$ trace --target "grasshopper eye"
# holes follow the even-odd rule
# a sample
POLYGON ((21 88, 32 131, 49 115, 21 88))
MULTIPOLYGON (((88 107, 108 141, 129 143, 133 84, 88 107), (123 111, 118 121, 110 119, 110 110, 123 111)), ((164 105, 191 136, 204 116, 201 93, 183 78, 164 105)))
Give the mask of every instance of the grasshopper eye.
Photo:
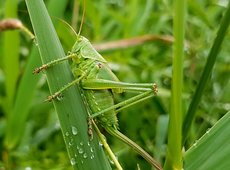
POLYGON ((103 67, 103 65, 99 62, 98 61, 97 65, 99 69, 103 67))

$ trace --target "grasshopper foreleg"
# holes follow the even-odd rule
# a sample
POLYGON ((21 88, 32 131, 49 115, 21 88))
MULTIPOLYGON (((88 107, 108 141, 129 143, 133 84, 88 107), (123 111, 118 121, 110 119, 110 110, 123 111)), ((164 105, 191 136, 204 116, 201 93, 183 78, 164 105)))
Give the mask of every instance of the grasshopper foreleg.
POLYGON ((41 66, 35 69, 34 68, 33 74, 37 74, 44 70, 46 70, 46 69, 55 65, 66 60, 68 60, 75 56, 77 54, 72 53, 74 54, 71 54, 59 59, 51 61, 51 62, 44 64, 41 66))
MULTIPOLYGON (((94 73, 98 71, 98 67, 93 66, 91 62, 90 62, 86 64, 85 64, 83 68, 83 69, 76 68, 73 70, 71 71, 76 75, 74 76, 79 77, 73 81, 69 83, 63 87, 58 91, 52 95, 47 97, 46 101, 52 101, 54 99, 58 98, 61 94, 64 91, 74 85, 78 84, 84 77, 89 76, 90 70, 91 72, 93 71, 94 73), (86 70, 83 70, 84 69, 86 70)), ((75 54, 71 54, 71 55, 65 57, 57 61, 58 60, 53 61, 51 64, 52 65, 58 64, 57 63, 73 57, 75 56, 75 54)), ((50 63, 48 63, 49 67, 50 65, 50 63)))

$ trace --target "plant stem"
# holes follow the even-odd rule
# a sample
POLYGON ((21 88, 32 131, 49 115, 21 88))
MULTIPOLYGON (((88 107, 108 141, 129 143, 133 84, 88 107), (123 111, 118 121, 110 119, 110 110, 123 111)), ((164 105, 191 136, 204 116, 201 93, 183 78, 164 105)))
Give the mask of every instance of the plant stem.
POLYGON ((186 4, 184 0, 175 0, 174 13, 174 20, 173 24, 174 30, 174 37, 175 39, 173 47, 173 65, 172 88, 172 92, 171 109, 169 121, 168 142, 167 155, 164 169, 182 169, 182 154, 181 149, 182 133, 181 135, 182 129, 182 98, 183 76, 183 67, 184 45, 184 40, 185 24, 185 20, 186 4))

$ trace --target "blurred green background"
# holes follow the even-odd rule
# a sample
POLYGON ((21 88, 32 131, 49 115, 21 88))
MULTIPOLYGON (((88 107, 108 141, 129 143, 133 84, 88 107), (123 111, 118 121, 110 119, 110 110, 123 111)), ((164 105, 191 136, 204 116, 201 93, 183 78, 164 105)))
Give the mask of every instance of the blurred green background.
MULTIPOLYGON (((136 142, 162 163, 165 159, 169 107, 170 109, 170 94, 172 70, 172 18, 172 2, 165 0, 138 0, 86 0, 86 12, 81 34, 86 37, 94 44, 104 43, 106 49, 99 51, 108 62, 111 68, 120 80, 126 82, 155 82, 162 92, 159 96, 127 109, 118 114, 119 119, 120 131, 136 142), (110 41, 120 40, 137 37, 136 42, 141 41, 140 36, 158 35, 160 40, 150 40, 131 47, 111 49, 107 46, 110 41), (165 36, 169 36, 168 40, 161 40, 165 36)), ((33 69, 41 64, 38 51, 35 44, 25 35, 16 31, 0 32, 0 169, 71 169, 56 113, 51 103, 45 103, 44 99, 50 94, 45 78, 45 74, 32 75, 33 69)), ((227 2, 223 0, 206 0, 200 1, 189 0, 186 27, 186 43, 184 69, 184 80, 183 95, 184 112, 185 114, 199 79, 216 33, 221 18, 227 2)), ((225 113, 230 109, 230 83, 229 79, 230 67, 230 36, 229 31, 218 56, 214 70, 198 110, 196 118, 189 135, 185 147, 189 146, 200 137, 225 113)), ((74 42, 74 35, 70 29, 57 18, 62 19, 70 24, 78 31, 82 15, 82 3, 75 3, 71 0, 47 0, 45 2, 52 18, 66 53, 70 50, 74 42)), ((144 169, 151 169, 145 161, 127 146, 104 132, 112 149, 125 169, 137 169, 137 165, 144 169)), ((0 4, 0 19, 9 18, 19 18, 25 26, 32 30, 30 21, 25 2, 21 0, 2 0, 0 4)), ((116 102, 123 101, 133 95, 125 93, 115 96, 116 102)))

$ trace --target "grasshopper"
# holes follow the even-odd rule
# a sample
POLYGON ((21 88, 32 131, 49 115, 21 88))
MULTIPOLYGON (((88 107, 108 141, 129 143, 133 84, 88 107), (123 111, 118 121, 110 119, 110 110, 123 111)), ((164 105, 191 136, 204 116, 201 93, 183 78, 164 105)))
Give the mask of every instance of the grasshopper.
MULTIPOLYGON (((66 61, 71 60, 72 62, 71 66, 73 75, 75 80, 69 83, 53 94, 47 97, 46 101, 51 101, 56 99, 60 99, 65 90, 74 85, 78 84, 81 90, 82 95, 84 99, 87 103, 89 107, 90 111, 89 118, 89 122, 93 122, 96 131, 98 131, 96 124, 98 124, 102 127, 109 133, 122 141, 130 146, 138 153, 148 162, 157 169, 161 170, 162 168, 160 164, 138 145, 123 134, 118 131, 118 124, 117 113, 121 110, 140 102, 155 96, 158 92, 156 83, 131 83, 121 82, 109 67, 107 62, 93 47, 88 39, 80 35, 83 19, 81 22, 80 30, 78 34, 71 28, 76 35, 76 41, 68 55, 60 59, 55 60, 48 63, 44 64, 40 67, 36 68, 33 72, 35 74, 54 66, 62 62, 66 61), (127 91, 141 92, 141 93, 129 99, 119 103, 115 104, 113 95, 116 93, 128 92, 127 91)), ((91 128, 89 128, 89 135, 92 136, 91 128)))
POLYGON ((89 117, 91 119, 95 119, 97 123, 105 129, 109 133, 114 136, 115 136, 130 146, 152 165, 156 167, 157 169, 161 169, 161 166, 145 151, 143 149, 120 132, 118 130, 118 125, 117 112, 123 109, 154 96, 157 94, 157 85, 154 83, 132 83, 120 82, 114 73, 110 69, 106 60, 94 49, 89 40, 82 36, 77 35, 75 44, 72 49, 66 57, 56 60, 49 62, 34 70, 34 73, 38 73, 66 60, 72 59, 72 72, 74 76, 75 80, 71 82, 52 95, 48 96, 47 101, 51 101, 55 99, 59 99, 63 92, 70 87, 77 84, 81 87, 83 96, 85 97, 88 104, 92 113, 89 117), (121 93, 125 91, 131 91, 142 92, 142 93, 120 103, 116 104, 114 102, 113 93, 121 93))

